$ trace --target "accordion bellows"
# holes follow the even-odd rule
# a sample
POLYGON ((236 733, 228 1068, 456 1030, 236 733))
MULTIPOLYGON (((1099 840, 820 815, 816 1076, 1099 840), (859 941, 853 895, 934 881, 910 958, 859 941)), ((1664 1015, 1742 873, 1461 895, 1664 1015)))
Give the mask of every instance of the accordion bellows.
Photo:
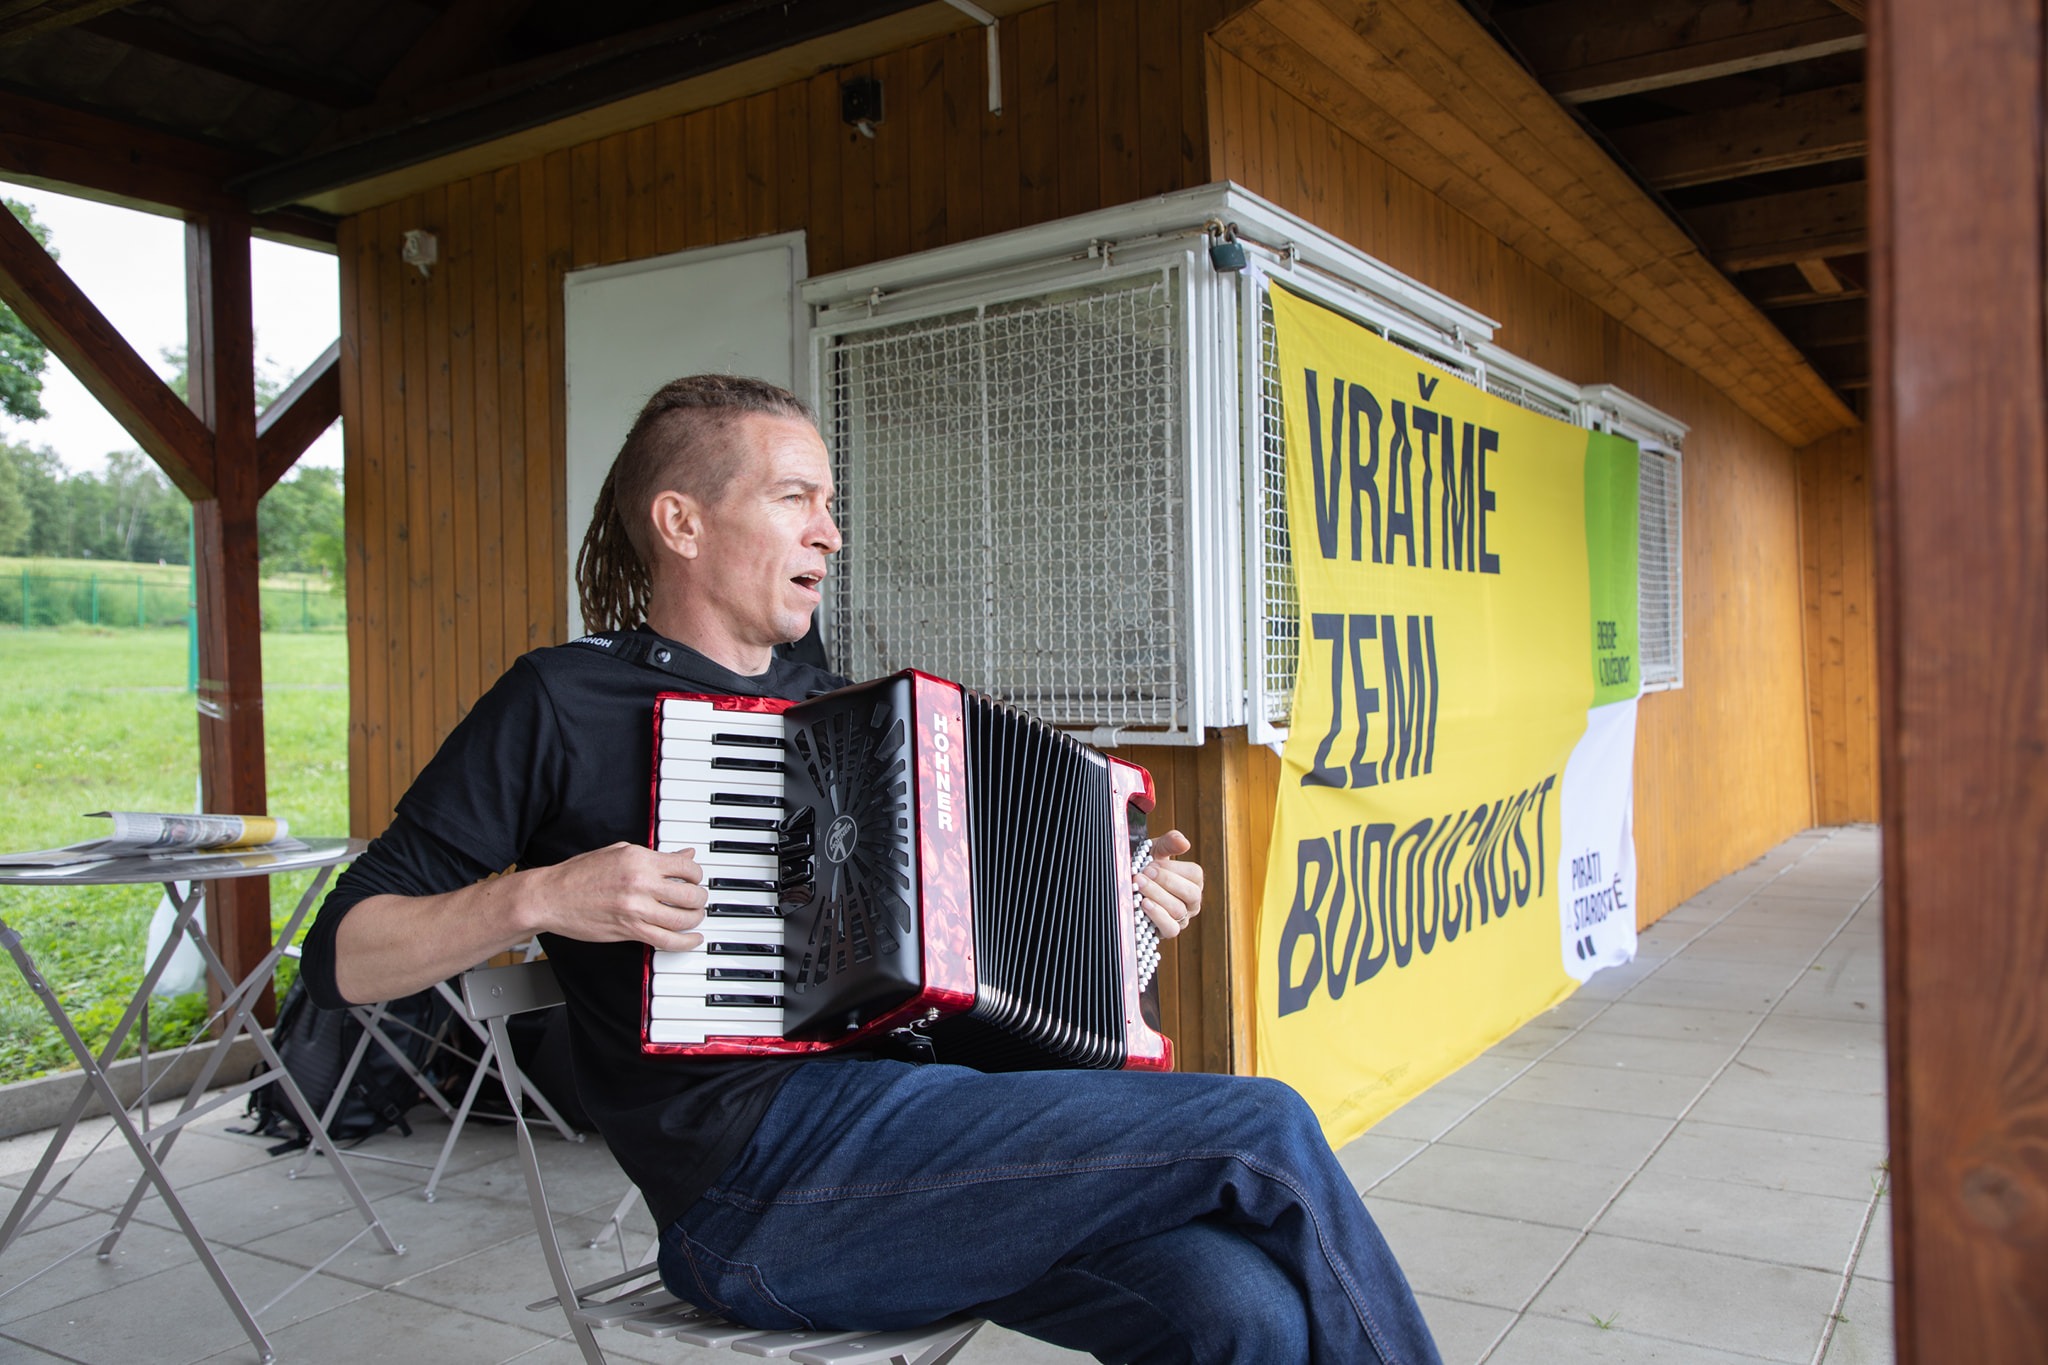
POLYGON ((702 951, 648 954, 642 1048, 681 1055, 764 1055, 815 1052, 891 1039, 917 1054, 985 1069, 1170 1067, 1171 1043, 1159 1033, 1148 964, 1154 952, 1131 882, 1153 793, 1144 769, 1104 755, 1022 713, 931 676, 909 671, 802 702, 666 694, 656 702, 653 846, 697 849, 710 897, 702 951))

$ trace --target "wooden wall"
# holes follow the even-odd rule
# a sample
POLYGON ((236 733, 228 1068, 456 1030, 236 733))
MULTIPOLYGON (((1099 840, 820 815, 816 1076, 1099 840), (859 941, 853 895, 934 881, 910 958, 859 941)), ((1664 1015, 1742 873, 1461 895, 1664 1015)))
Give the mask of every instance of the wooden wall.
POLYGON ((1648 924, 1690 894, 1811 823, 1795 452, 1692 373, 1518 254, 1311 108, 1212 43, 1209 50, 1211 151, 1217 177, 1236 181, 1500 322, 1500 345, 1576 382, 1612 382, 1690 424, 1683 462, 1685 670, 1683 689, 1647 695, 1640 709, 1635 813, 1639 874, 1639 923, 1648 924))
POLYGON ((1844 432, 1802 449, 1798 457, 1799 508, 1814 812, 1819 825, 1875 821, 1879 818, 1874 546, 1867 443, 1863 432, 1844 432))
POLYGON ((465 709, 519 652, 562 638, 565 543, 583 529, 563 526, 562 276, 565 270, 803 228, 812 272, 827 272, 1204 182, 1209 174, 1201 63, 1203 34, 1226 10, 1226 0, 1063 0, 1003 21, 1005 115, 986 113, 985 46, 978 28, 756 95, 464 179, 346 219, 341 228, 350 607, 352 828, 364 836, 383 827, 400 792, 465 709), (840 123, 838 85, 850 76, 873 75, 884 84, 885 118, 871 140, 840 123), (402 234, 417 227, 438 234, 442 260, 426 277, 398 260, 402 234))

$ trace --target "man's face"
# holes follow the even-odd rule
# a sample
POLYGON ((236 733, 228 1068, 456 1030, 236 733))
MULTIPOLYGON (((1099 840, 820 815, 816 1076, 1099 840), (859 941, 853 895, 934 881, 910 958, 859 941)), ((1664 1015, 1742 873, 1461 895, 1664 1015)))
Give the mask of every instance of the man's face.
POLYGON ((756 650, 803 638, 821 599, 820 588, 827 571, 827 559, 843 542, 830 512, 833 493, 829 456, 817 432, 805 421, 750 414, 733 424, 730 437, 738 444, 738 467, 718 501, 702 506, 692 593, 735 645, 756 650))

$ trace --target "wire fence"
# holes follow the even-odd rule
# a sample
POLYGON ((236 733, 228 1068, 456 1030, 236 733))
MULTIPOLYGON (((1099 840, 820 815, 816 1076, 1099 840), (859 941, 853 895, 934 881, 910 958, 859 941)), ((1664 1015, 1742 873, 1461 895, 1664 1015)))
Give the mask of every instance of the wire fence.
MULTIPOLYGON (((52 575, 24 570, 0 580, 0 625, 31 628, 82 625, 111 628, 187 627, 191 608, 190 583, 112 574, 52 575)), ((296 585, 261 587, 259 597, 263 631, 293 632, 340 628, 346 623, 344 598, 325 584, 308 579, 296 585)))

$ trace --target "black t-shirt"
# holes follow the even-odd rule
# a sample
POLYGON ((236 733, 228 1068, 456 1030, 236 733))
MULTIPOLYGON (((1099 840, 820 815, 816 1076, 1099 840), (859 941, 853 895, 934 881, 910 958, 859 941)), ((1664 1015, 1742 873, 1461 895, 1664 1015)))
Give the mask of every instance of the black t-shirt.
MULTIPOLYGON (((338 880, 305 941, 302 971, 316 1004, 340 1007, 334 967, 335 928, 355 903, 378 894, 417 896, 454 890, 506 869, 546 866, 619 841, 646 844, 649 832, 653 697, 664 690, 801 699, 846 684, 843 678, 782 657, 757 678, 736 674, 645 629, 612 637, 610 647, 574 644, 534 651, 520 658, 456 727, 398 804, 393 823, 338 880)), ((698 1060, 644 1055, 639 1050, 644 947, 636 943, 596 943, 542 935, 567 1000, 579 1100, 630 1178, 642 1189, 660 1226, 680 1216, 744 1145, 793 1064, 789 1059, 698 1060)))

